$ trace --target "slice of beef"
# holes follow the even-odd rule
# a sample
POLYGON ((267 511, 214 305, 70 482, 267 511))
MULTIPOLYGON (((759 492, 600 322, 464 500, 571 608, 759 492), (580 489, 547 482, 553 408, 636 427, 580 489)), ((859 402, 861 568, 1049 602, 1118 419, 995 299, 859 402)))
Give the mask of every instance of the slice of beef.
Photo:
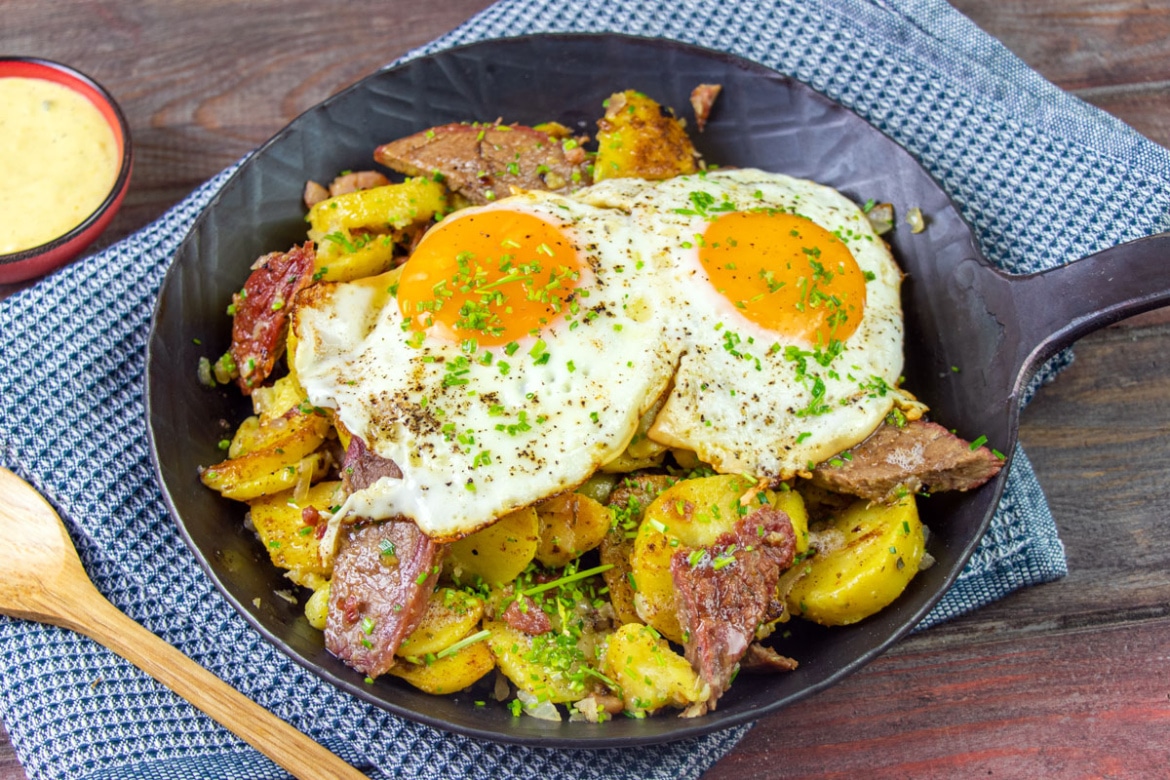
POLYGON ((392 520, 348 526, 342 533, 331 582, 325 637, 326 649, 355 669, 372 677, 383 674, 394 665, 396 652, 404 638, 416 628, 426 611, 428 600, 437 582, 441 548, 420 531, 413 522, 392 520))
POLYGON ((352 436, 350 444, 347 448, 341 470, 344 492, 348 495, 371 486, 384 476, 401 480, 402 474, 396 463, 392 460, 381 457, 369 449, 360 437, 352 436))
POLYGON ((754 641, 741 661, 741 670, 745 672, 758 673, 771 673, 792 671, 799 667, 798 661, 789 657, 780 655, 772 648, 754 641))
POLYGON ((315 255, 313 244, 307 241, 303 246, 295 246, 287 252, 273 252, 257 260, 241 291, 233 295, 233 325, 230 352, 238 370, 237 383, 244 394, 249 395, 267 379, 284 350, 290 312, 297 292, 311 284, 314 271, 315 255))
POLYGON ((679 621, 684 630, 685 656, 711 690, 706 705, 713 710, 719 698, 729 685, 738 664, 753 642, 757 628, 765 618, 782 569, 791 566, 795 553, 795 534, 788 514, 766 505, 741 519, 735 525, 733 533, 723 534, 708 548, 679 550, 671 558, 671 569, 679 621))
POLYGON ((834 492, 852 495, 874 501, 890 501, 905 493, 936 492, 951 490, 966 491, 980 486, 998 474, 1004 462, 985 446, 976 447, 936 423, 916 420, 900 427, 884 423, 867 439, 849 451, 848 456, 831 459, 816 466, 812 478, 813 484, 834 492))
POLYGON ((552 629, 552 624, 550 619, 540 606, 527 596, 521 596, 520 600, 512 601, 504 611, 502 619, 513 628, 530 635, 536 635, 546 633, 552 629))
POLYGON ((374 152, 375 161, 407 175, 433 177, 437 172, 451 190, 460 193, 475 205, 511 195, 511 187, 528 190, 568 191, 591 183, 581 138, 558 138, 546 132, 522 125, 476 124, 455 123, 437 127, 378 147, 374 152))

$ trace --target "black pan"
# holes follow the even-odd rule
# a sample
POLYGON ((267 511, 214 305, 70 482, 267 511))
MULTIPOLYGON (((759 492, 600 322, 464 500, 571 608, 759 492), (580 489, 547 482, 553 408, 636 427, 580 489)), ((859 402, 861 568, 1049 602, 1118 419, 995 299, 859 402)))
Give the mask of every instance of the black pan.
POLYGON ((549 746, 606 747, 668 741, 748 722, 834 683, 877 656, 921 620, 954 581, 987 527, 1004 487, 1007 468, 998 480, 968 494, 940 495, 921 502, 937 564, 917 577, 895 605, 854 627, 827 629, 795 620, 780 650, 802 662, 796 672, 733 686, 714 713, 691 721, 669 716, 638 720, 621 719, 599 726, 513 718, 503 706, 473 707, 479 693, 432 698, 388 677, 371 685, 324 650, 321 634, 308 626, 301 609, 271 595, 289 585, 243 525, 244 506, 222 500, 197 482, 197 468, 219 460, 220 420, 239 421, 248 408, 237 393, 204 390, 194 378, 198 358, 225 352, 231 330, 224 308, 257 257, 305 238, 301 192, 306 178, 329 181, 340 170, 368 168, 374 146, 439 123, 468 120, 534 123, 551 119, 591 133, 607 94, 634 87, 687 115, 689 91, 703 81, 725 86, 706 131, 695 139, 708 162, 754 167, 820 180, 856 200, 891 201, 901 214, 917 205, 927 217, 929 229, 913 236, 902 222, 890 237, 894 253, 909 277, 905 286, 907 385, 933 408, 934 417, 971 440, 985 434, 991 445, 1010 455, 1016 443, 1019 393, 1039 363, 1091 329, 1170 301, 1170 267, 1161 262, 1170 244, 1166 236, 1145 239, 1045 273, 1011 279, 988 266, 953 201, 909 154, 858 116, 784 75, 734 57, 672 42, 607 35, 549 35, 490 41, 447 51, 377 73, 298 118, 246 161, 197 221, 181 247, 159 293, 149 348, 145 391, 153 455, 165 499, 195 556, 235 608, 279 649, 327 681, 394 713, 452 731, 489 739, 549 746))

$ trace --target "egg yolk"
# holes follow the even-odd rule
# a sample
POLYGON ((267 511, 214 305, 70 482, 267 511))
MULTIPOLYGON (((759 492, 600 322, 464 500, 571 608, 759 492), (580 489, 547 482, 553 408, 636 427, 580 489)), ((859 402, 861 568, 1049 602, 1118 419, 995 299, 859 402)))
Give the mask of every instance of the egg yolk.
POLYGON ((703 235, 699 250, 700 260, 712 286, 746 318, 767 329, 783 335, 822 345, 847 339, 861 323, 866 297, 865 278, 843 240, 806 218, 794 214, 771 211, 729 212, 711 222, 703 235))
POLYGON ((451 342, 465 342, 469 339, 482 346, 501 346, 538 333, 562 316, 581 277, 583 268, 574 244, 558 226, 527 213, 495 209, 444 221, 427 233, 403 267, 397 294, 399 309, 418 339, 422 333, 451 342))

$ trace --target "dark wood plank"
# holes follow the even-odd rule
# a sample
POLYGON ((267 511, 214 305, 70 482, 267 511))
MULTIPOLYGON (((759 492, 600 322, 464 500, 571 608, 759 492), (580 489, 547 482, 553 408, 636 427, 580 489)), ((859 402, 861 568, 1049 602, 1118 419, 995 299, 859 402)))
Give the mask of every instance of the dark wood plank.
MULTIPOLYGON (((971 615, 911 638, 843 684, 763 721, 731 755, 707 773, 708 780, 784 777, 970 777, 1160 777, 1166 774, 1170 701, 1164 666, 1170 627, 1170 524, 1164 509, 1169 503, 1170 398, 1170 309, 1083 339, 1076 363, 1025 412, 1021 434, 1050 500, 1071 560, 1068 579, 1020 592, 971 615)), ((163 2, 6 0, 2 38, 5 52, 49 57, 76 65, 101 81, 119 98, 130 119, 139 158, 126 206, 98 247, 139 229, 209 177, 264 140, 300 112, 399 55, 456 25, 489 2, 478 0, 423 4, 400 1, 333 4, 295 0, 163 2)), ((952 0, 953 4, 1055 83, 1104 108, 1162 144, 1170 144, 1170 0, 952 0)), ((8 741, 0 738, 0 780, 24 780, 8 741)))
POLYGON ((951 4, 1051 81, 1069 90, 1143 83, 1165 78, 1170 46, 1170 4, 1163 0, 1144 2, 1102 2, 1098 0, 996 0, 950 0, 951 4))

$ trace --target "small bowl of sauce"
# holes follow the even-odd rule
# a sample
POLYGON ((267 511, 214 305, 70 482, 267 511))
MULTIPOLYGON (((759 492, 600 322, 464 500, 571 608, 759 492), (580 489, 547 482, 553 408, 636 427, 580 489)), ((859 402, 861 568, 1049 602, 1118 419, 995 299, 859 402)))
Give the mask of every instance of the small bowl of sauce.
POLYGON ((132 155, 128 122, 110 94, 91 78, 62 64, 37 58, 7 57, 0 61, 0 159, 0 284, 17 282, 45 274, 73 259, 105 229, 121 205, 131 175, 132 155))

